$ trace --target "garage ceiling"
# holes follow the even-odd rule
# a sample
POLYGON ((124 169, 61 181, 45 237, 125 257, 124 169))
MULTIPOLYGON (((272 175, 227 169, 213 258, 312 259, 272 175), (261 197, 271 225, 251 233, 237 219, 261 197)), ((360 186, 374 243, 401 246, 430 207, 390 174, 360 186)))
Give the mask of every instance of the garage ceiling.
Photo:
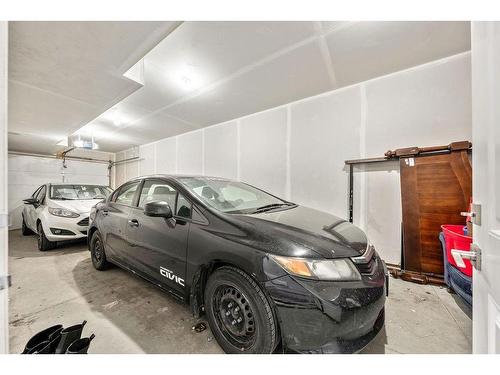
POLYGON ((9 22, 9 150, 45 153, 52 153, 61 148, 57 143, 142 86, 138 83, 123 76, 126 71, 171 32, 180 23, 172 22, 9 22))
POLYGON ((175 23, 116 22, 68 23, 15 23, 10 25, 9 116, 9 130, 20 134, 9 134, 9 150, 53 152, 60 147, 55 144, 78 129, 77 134, 93 135, 101 150, 117 151, 232 119, 348 85, 470 50, 470 24, 466 22, 184 22, 179 26, 175 23), (131 75, 136 81, 123 77, 124 73, 139 60, 131 75))

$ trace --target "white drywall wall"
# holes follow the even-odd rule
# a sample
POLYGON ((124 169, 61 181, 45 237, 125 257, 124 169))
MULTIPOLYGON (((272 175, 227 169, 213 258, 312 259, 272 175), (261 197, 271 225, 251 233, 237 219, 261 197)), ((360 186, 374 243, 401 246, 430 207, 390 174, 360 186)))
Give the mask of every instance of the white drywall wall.
POLYGON ((278 109, 257 114, 257 115, 245 118, 240 121, 240 137, 239 141, 240 147, 240 179, 248 183, 256 186, 282 197, 286 197, 287 163, 287 112, 286 108, 278 108, 278 109))
MULTIPOLYGON (((117 185, 142 173, 142 168, 149 173, 189 173, 217 175, 239 179, 263 188, 279 196, 347 218, 348 202, 347 198, 348 176, 343 160, 364 157, 382 156, 385 151, 401 147, 439 145, 455 141, 471 139, 471 98, 470 53, 467 52, 430 63, 237 119, 145 145, 140 147, 140 168, 135 167, 136 161, 117 168, 116 175, 117 185)), ((355 168, 355 202, 354 223, 365 229, 382 256, 389 263, 400 264, 400 232, 401 210, 398 162, 355 168)), ((130 150, 122 153, 120 157, 132 154, 130 150)))
MULTIPOLYGON (((67 182, 97 184, 108 185, 109 181, 108 176, 108 164, 85 161, 73 160, 70 159, 66 160, 66 169, 62 165, 62 160, 49 157, 42 157, 13 154, 9 154, 8 159, 8 170, 9 182, 8 187, 9 229, 17 229, 21 227, 21 214, 23 206, 23 199, 30 197, 37 187, 48 182, 67 182)), ((112 154, 97 153, 91 154, 87 152, 84 157, 98 157, 104 160, 112 158, 112 154)))
POLYGON ((230 122, 208 128, 203 132, 204 138, 204 174, 229 178, 238 179, 238 166, 237 162, 238 148, 238 128, 236 122, 230 122))
POLYGON ((339 90, 312 100, 291 104, 290 168, 291 200, 318 209, 333 213, 341 217, 346 217, 347 207, 347 178, 344 169, 344 160, 360 158, 361 94, 359 87, 352 87, 345 89, 339 90))
POLYGON ((193 132, 184 134, 178 136, 177 141, 177 168, 181 173, 192 174, 203 174, 203 132, 193 132))

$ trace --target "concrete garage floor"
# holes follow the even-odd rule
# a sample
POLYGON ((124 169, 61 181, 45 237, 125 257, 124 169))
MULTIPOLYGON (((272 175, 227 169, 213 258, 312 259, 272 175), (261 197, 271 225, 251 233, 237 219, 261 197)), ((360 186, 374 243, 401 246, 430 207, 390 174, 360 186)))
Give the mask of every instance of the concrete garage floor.
MULTIPOLYGON (((208 329, 201 333, 195 333, 191 328, 197 322, 190 313, 189 308, 145 281, 116 267, 101 273, 93 269, 85 243, 72 243, 44 253, 37 251, 35 236, 22 237, 20 230, 9 231, 9 271, 12 276, 9 311, 11 353, 20 353, 26 342, 34 333, 53 324, 60 323, 67 326, 87 320, 84 335, 97 334, 88 353, 222 353, 208 329)), ((445 288, 419 285, 391 278, 390 293, 386 306, 386 327, 362 353, 471 353, 472 327, 470 310, 454 295, 448 294, 445 288)))

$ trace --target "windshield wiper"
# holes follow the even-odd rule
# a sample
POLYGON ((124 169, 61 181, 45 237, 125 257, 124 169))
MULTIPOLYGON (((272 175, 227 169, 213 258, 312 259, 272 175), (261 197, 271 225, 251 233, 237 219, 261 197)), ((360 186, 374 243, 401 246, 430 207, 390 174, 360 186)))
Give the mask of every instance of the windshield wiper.
POLYGON ((252 213, 256 213, 268 211, 275 208, 279 208, 280 207, 294 205, 290 203, 272 203, 274 204, 270 204, 266 205, 256 208, 254 212, 252 213))

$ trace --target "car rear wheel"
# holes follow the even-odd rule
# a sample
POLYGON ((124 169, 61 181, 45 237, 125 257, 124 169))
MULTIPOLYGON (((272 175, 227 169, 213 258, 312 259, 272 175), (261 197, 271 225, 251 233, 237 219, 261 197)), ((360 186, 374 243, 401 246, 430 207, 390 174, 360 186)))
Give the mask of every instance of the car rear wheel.
POLYGON ((90 244, 90 248, 92 263, 95 269, 102 271, 109 268, 110 264, 107 260, 106 256, 103 242, 100 233, 97 231, 93 233, 90 244))
POLYGON ((243 271, 233 267, 220 267, 209 277, 205 291, 205 308, 209 324, 214 336, 221 347, 226 353, 241 353, 264 354, 273 352, 277 344, 277 325, 270 304, 263 292, 255 281, 243 271))
POLYGON ((56 244, 56 242, 49 241, 46 237, 41 222, 39 222, 37 226, 38 234, 38 248, 40 251, 44 251, 49 250, 55 248, 56 244))
POLYGON ((28 228, 25 222, 24 216, 22 216, 22 235, 25 236, 31 235, 33 234, 32 230, 28 228))

